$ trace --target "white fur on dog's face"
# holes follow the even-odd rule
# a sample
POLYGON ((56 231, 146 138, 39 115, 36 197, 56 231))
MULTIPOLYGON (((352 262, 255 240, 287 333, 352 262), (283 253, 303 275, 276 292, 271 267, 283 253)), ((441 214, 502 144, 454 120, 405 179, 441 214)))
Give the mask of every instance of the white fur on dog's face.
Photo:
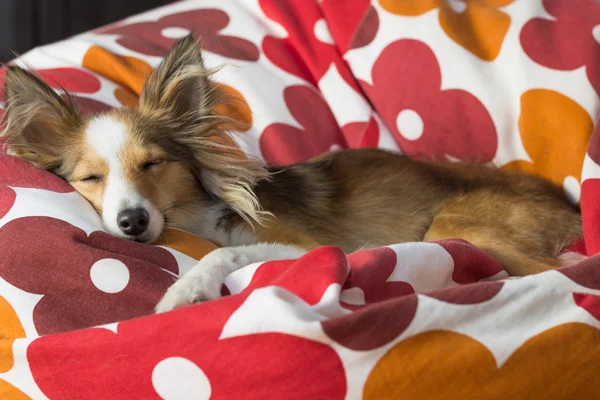
POLYGON ((85 143, 92 150, 104 161, 106 167, 100 182, 87 182, 86 186, 103 184, 104 188, 101 202, 102 218, 106 229, 114 235, 146 242, 151 242, 157 239, 164 227, 164 218, 158 209, 147 199, 140 192, 136 184, 131 178, 136 175, 127 170, 132 167, 127 163, 129 156, 127 152, 128 133, 126 125, 122 122, 108 116, 99 116, 90 121, 85 132, 85 143), (120 229, 117 223, 117 217, 120 211, 139 208, 146 210, 149 216, 149 224, 147 230, 138 237, 130 237, 120 229))

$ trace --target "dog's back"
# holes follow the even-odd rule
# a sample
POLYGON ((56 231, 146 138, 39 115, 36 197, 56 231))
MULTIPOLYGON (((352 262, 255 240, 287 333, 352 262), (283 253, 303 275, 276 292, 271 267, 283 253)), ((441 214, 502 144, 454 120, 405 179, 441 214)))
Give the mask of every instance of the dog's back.
POLYGON ((411 241, 431 241, 453 238, 461 238, 487 251, 501 262, 512 275, 523 275, 560 266, 558 257, 563 248, 582 236, 581 217, 576 207, 571 205, 561 189, 540 178, 488 168, 484 166, 455 163, 422 163, 397 154, 375 149, 362 149, 330 153, 305 163, 274 169, 272 180, 261 182, 256 188, 256 193, 263 208, 274 214, 276 219, 257 229, 259 241, 276 241, 308 248, 331 244, 339 246, 348 252, 365 247, 371 247, 411 241))

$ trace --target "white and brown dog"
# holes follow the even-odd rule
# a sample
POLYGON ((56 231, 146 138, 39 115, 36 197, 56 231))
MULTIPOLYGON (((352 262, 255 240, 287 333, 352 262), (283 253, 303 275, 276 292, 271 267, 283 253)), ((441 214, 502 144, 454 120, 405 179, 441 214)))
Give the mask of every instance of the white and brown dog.
POLYGON ((156 308, 161 312, 201 300, 219 297, 222 283, 229 273, 253 262, 297 257, 307 250, 324 245, 336 245, 347 251, 404 242, 463 238, 497 258, 511 275, 531 274, 564 265, 559 256, 564 247, 582 236, 581 218, 577 208, 569 203, 561 189, 539 178, 474 165, 418 162, 398 154, 373 149, 351 150, 327 154, 310 161, 281 168, 269 168, 257 161, 239 157, 225 129, 231 121, 214 110, 225 98, 204 65, 200 49, 191 35, 176 43, 168 55, 147 80, 137 109, 116 109, 102 114, 83 116, 69 97, 62 98, 34 74, 17 67, 8 67, 5 83, 7 117, 4 131, 9 152, 65 179, 100 212, 107 231, 121 237, 147 243, 155 241, 167 225, 183 229, 225 246, 207 255, 195 268, 175 283, 156 308))

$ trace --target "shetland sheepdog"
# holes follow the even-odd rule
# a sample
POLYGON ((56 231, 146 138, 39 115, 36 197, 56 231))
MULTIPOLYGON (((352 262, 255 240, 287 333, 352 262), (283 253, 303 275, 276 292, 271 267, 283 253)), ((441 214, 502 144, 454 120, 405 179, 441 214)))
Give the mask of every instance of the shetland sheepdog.
POLYGON ((211 78, 213 72, 205 67, 199 45, 191 35, 178 41, 148 78, 136 109, 116 109, 96 115, 81 115, 71 97, 59 95, 34 74, 16 66, 7 68, 5 81, 6 119, 3 134, 7 140, 7 151, 57 175, 71 184, 98 211, 109 234, 151 244, 169 226, 184 229, 223 246, 203 258, 200 263, 171 287, 156 308, 160 312, 199 301, 217 298, 226 275, 253 262, 299 257, 305 251, 324 245, 336 245, 346 251, 412 241, 434 241, 452 238, 464 239, 495 257, 511 275, 527 275, 566 265, 560 254, 564 248, 582 236, 581 217, 577 207, 570 204, 562 189, 540 178, 474 165, 417 161, 395 153, 374 149, 358 149, 329 153, 306 162, 282 167, 268 167, 256 159, 241 156, 229 134, 230 120, 216 109, 228 97, 211 78))

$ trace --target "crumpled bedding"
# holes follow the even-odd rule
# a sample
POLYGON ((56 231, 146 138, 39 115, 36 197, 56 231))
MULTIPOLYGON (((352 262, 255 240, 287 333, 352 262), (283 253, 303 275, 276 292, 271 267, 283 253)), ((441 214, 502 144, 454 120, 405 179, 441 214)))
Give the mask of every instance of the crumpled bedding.
POLYGON ((594 399, 600 392, 600 233, 596 223, 600 218, 600 143, 594 127, 599 108, 600 47, 595 28, 600 22, 600 5, 586 0, 557 1, 335 0, 186 0, 24 54, 16 63, 36 69, 55 89, 72 91, 83 113, 135 106, 146 76, 176 39, 193 30, 202 41, 208 66, 226 65, 214 78, 242 104, 222 110, 249 126, 236 137, 241 149, 272 164, 288 164, 342 148, 380 147, 414 156, 475 161, 543 176, 562 186, 573 201, 581 203, 586 238, 565 251, 582 260, 577 265, 523 278, 510 278, 494 258, 461 239, 433 243, 406 243, 347 254, 335 247, 318 248, 299 259, 253 264, 230 275, 225 284, 228 297, 154 316, 151 310, 177 275, 185 274, 213 246, 203 239, 174 229, 156 247, 124 241, 106 234, 94 210, 65 182, 22 161, 0 153, 0 399, 209 399, 280 398, 291 399, 594 399))

